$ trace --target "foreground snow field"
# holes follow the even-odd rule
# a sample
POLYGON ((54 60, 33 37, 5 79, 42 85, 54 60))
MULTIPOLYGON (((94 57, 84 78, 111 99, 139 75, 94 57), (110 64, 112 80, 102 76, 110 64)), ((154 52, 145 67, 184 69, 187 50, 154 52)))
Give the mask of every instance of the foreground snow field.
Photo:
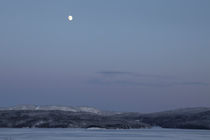
POLYGON ((210 138, 210 131, 208 130, 204 130, 172 129, 153 128, 151 129, 130 129, 126 130, 100 129, 96 128, 86 129, 71 129, 67 128, 65 129, 61 128, 57 129, 50 128, 46 129, 40 129, 36 128, 32 129, 25 128, 17 129, 5 128, 1 128, 0 131, 0 140, 209 140, 210 138))

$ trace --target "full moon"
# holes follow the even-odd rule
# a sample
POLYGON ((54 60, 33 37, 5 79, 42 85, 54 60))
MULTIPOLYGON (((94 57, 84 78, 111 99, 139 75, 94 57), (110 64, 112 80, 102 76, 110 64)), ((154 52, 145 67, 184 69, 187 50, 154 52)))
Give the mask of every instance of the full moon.
POLYGON ((71 21, 73 20, 73 17, 72 16, 68 16, 68 20, 71 21))

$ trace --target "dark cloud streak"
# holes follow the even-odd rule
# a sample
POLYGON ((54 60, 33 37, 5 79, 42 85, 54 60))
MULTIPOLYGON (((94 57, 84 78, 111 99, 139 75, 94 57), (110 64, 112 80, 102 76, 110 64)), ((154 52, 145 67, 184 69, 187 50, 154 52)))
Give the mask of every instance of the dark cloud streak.
POLYGON ((118 71, 102 71, 97 73, 103 76, 101 78, 101 76, 94 79, 90 80, 90 83, 104 85, 110 85, 129 86, 135 86, 154 87, 162 87, 181 86, 208 86, 208 83, 204 82, 196 81, 190 81, 182 82, 179 80, 173 78, 175 77, 171 76, 169 76, 150 74, 140 74, 132 72, 118 71), (147 81, 142 80, 141 78, 147 79, 147 81), (111 78, 111 79, 109 78, 110 76, 111 78), (121 79, 118 78, 120 77, 121 79), (128 78, 131 77, 130 79, 128 78), (166 79, 168 80, 165 80, 166 79))
POLYGON ((158 78, 162 79, 173 78, 173 76, 160 75, 150 74, 141 74, 132 72, 118 71, 100 71, 102 72, 98 72, 96 73, 100 74, 104 76, 114 76, 112 77, 117 76, 126 76, 135 77, 150 78, 158 78))

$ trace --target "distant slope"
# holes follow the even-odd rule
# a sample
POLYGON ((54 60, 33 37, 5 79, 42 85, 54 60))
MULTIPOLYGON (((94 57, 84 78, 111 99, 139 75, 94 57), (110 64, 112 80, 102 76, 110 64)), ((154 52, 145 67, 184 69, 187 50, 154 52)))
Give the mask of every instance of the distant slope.
POLYGON ((206 107, 196 107, 192 108, 184 108, 172 110, 164 111, 160 112, 150 113, 150 115, 170 115, 177 114, 175 115, 179 114, 181 115, 182 114, 194 114, 203 112, 210 111, 210 108, 206 107))
POLYGON ((162 112, 156 113, 147 114, 140 117, 143 123, 144 122, 154 126, 154 125, 159 126, 165 128, 174 128, 193 129, 210 129, 210 108, 186 108, 184 109, 180 109, 169 111, 162 112))
POLYGON ((78 112, 65 111, 55 110, 48 110, 50 111, 44 110, 4 110, 0 111, 0 127, 9 128, 20 128, 27 127, 31 128, 35 127, 40 128, 88 128, 95 127, 111 129, 122 128, 120 129, 137 128, 142 128, 149 127, 149 125, 143 123, 137 122, 137 123, 131 120, 126 120, 122 118, 116 118, 111 116, 95 114, 94 113, 78 112))
POLYGON ((154 113, 144 114, 132 114, 130 113, 124 114, 123 118, 127 119, 128 120, 137 120, 140 122, 153 126, 157 126, 165 128, 173 128, 192 129, 210 129, 210 108, 198 107, 200 108, 189 108, 179 109, 168 111, 154 113))
POLYGON ((95 127, 112 129, 121 128, 119 129, 140 128, 148 128, 154 126, 159 126, 165 128, 172 128, 195 129, 210 129, 210 108, 187 108, 161 112, 144 114, 138 113, 129 113, 107 112, 101 111, 97 109, 88 107, 76 107, 54 106, 35 106, 20 106, 5 108, 0 108, 0 127, 11 128, 33 127, 44 128, 58 128, 56 127, 65 128, 86 128, 95 127))
POLYGON ((49 106, 51 105, 46 106, 30 105, 19 105, 17 106, 0 108, 0 110, 47 110, 45 111, 54 110, 66 111, 75 112, 86 112, 91 113, 100 114, 103 113, 99 110, 91 107, 77 107, 61 106, 57 106, 53 105, 49 106))

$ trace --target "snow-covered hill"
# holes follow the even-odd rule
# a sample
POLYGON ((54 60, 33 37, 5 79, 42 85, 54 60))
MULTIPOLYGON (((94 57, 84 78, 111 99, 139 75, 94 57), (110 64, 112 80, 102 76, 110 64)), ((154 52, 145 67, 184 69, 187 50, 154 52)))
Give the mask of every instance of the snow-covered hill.
POLYGON ((5 107, 1 107, 0 110, 58 110, 63 111, 78 112, 84 112, 98 114, 102 114, 103 112, 95 108, 91 107, 78 107, 62 106, 49 105, 45 106, 31 105, 17 105, 19 106, 5 107))
POLYGON ((48 106, 26 105, 19 106, 0 108, 0 128, 20 128, 27 127, 50 128, 90 128, 94 127, 105 128, 119 128, 123 129, 134 128, 143 128, 148 127, 157 126, 165 128, 205 129, 210 130, 210 108, 203 107, 179 109, 168 111, 153 113, 146 114, 130 112, 119 113, 117 112, 106 112, 90 107, 77 107, 55 106, 48 106))

